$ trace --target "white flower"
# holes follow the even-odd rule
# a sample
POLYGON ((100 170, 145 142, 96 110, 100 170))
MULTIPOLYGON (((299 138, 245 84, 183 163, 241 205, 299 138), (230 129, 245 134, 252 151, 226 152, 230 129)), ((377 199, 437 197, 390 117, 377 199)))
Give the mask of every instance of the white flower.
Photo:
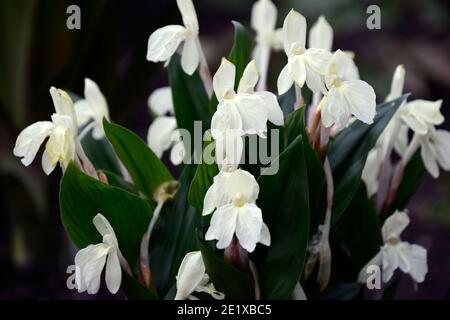
POLYGON ((204 201, 203 215, 207 215, 216 210, 212 217, 210 226, 205 236, 206 240, 218 239, 217 248, 223 249, 229 246, 235 234, 241 246, 249 252, 253 252, 258 242, 268 246, 270 245, 270 233, 262 218, 262 213, 255 203, 259 192, 259 187, 253 175, 243 170, 239 169, 231 172, 222 171, 214 178, 214 182, 207 192, 204 201))
POLYGON ((103 122, 103 118, 109 119, 109 112, 106 100, 96 83, 90 79, 86 78, 84 92, 85 99, 82 99, 74 103, 75 111, 77 116, 78 126, 80 128, 87 124, 90 120, 94 120, 88 129, 92 129, 92 136, 96 139, 100 139, 104 137, 103 122))
POLYGON ((407 242, 401 241, 400 235, 410 222, 408 215, 402 211, 397 211, 386 220, 382 228, 382 232, 384 243, 380 251, 360 272, 359 279, 360 283, 365 283, 368 276, 367 272, 367 267, 371 265, 377 265, 382 266, 382 274, 383 282, 387 283, 392 277, 395 270, 399 268, 403 272, 410 275, 415 282, 419 283, 423 282, 428 271, 427 260, 427 250, 421 246, 413 244, 412 245, 407 242))
POLYGON ((96 294, 99 289, 102 271, 106 262, 106 267, 105 278, 107 287, 110 292, 114 294, 119 290, 121 282, 122 276, 120 261, 123 257, 119 249, 117 238, 112 227, 106 218, 99 213, 94 217, 93 222, 97 230, 103 237, 103 242, 95 245, 90 245, 78 252, 75 257, 76 273, 76 282, 79 293, 86 291, 90 294, 96 294))
POLYGON ((407 103, 403 106, 401 108, 398 113, 399 113, 398 117, 412 130, 416 133, 424 135, 428 132, 431 127, 439 125, 443 123, 445 119, 440 110, 442 104, 442 100, 430 101, 418 99, 407 103))
POLYGON ((321 115, 324 127, 330 127, 334 124, 338 130, 345 127, 352 115, 361 121, 368 124, 372 124, 376 113, 376 96, 372 87, 364 81, 358 80, 347 80, 345 77, 345 72, 348 67, 351 60, 346 53, 338 50, 334 54, 329 64, 325 79, 328 90, 322 104, 321 115))
POLYGON ((147 60, 154 62, 168 62, 183 41, 184 43, 181 61, 182 68, 187 74, 192 75, 199 65, 201 52, 199 51, 200 46, 198 38, 199 29, 197 17, 192 0, 177 0, 177 4, 182 17, 184 26, 178 25, 172 25, 166 26, 155 31, 150 37, 148 43, 147 60))
POLYGON ((320 92, 325 90, 323 82, 323 76, 325 73, 328 62, 332 53, 322 49, 312 48, 306 49, 306 20, 302 15, 292 9, 285 19, 283 24, 284 46, 285 52, 288 57, 288 63, 282 70, 278 79, 278 94, 283 94, 289 90, 295 82, 300 88, 303 87, 305 82, 310 89, 314 92, 320 92))
POLYGON ((253 56, 256 62, 258 68, 261 72, 262 77, 268 76, 267 75, 271 49, 280 50, 283 48, 282 33, 282 29, 276 29, 277 13, 277 7, 269 0, 259 0, 252 6, 251 25, 256 33, 256 40, 255 38, 256 45, 253 52, 253 56))
POLYGON ((157 116, 151 124, 148 131, 147 138, 147 144, 158 157, 161 158, 164 152, 172 148, 170 156, 171 162, 175 165, 181 164, 185 155, 185 149, 178 130, 176 120, 173 114, 173 106, 171 88, 169 87, 164 87, 154 91, 150 96, 148 100, 149 107, 157 116), (164 114, 170 114, 167 116, 164 114))
POLYGON ((52 87, 50 91, 56 112, 51 117, 51 121, 42 121, 34 123, 23 130, 18 136, 15 147, 13 151, 14 155, 21 158, 22 163, 26 166, 30 165, 34 159, 41 145, 47 137, 49 137, 42 158, 42 167, 47 176, 51 173, 59 162, 63 170, 67 167, 70 161, 75 159, 77 144, 77 122, 73 104, 71 99, 66 92, 52 87))
POLYGON ((234 65, 224 58, 220 66, 213 79, 213 84, 215 93, 219 101, 218 110, 219 112, 213 115, 212 124, 212 134, 215 139, 216 134, 222 131, 214 125, 226 115, 234 121, 229 129, 243 130, 243 133, 257 133, 263 136, 267 129, 266 124, 268 120, 279 126, 283 125, 283 114, 277 100, 276 96, 268 91, 254 92, 254 88, 257 82, 259 77, 254 59, 248 64, 239 83, 237 94, 234 90, 236 69, 234 65))
POLYGON ((308 42, 309 48, 313 48, 322 49, 328 51, 332 51, 333 39, 333 29, 323 15, 321 15, 316 22, 310 29, 308 42))
POLYGON ((204 292, 209 294, 216 299, 222 300, 226 297, 222 292, 218 292, 209 280, 209 276, 204 272, 206 271, 202 256, 200 251, 194 251, 186 254, 180 266, 176 280, 177 292, 174 300, 183 300, 187 299, 196 300, 197 298, 191 294, 197 292, 204 292))

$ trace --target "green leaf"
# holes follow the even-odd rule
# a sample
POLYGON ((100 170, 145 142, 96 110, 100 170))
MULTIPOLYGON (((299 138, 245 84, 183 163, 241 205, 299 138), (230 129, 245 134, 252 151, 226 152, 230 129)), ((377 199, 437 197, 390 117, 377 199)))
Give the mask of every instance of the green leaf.
POLYGON ((406 166, 402 180, 398 189, 395 201, 393 207, 391 211, 399 210, 403 210, 406 206, 409 200, 417 189, 420 183, 425 172, 425 168, 421 157, 419 153, 414 156, 406 166))
POLYGON ((166 203, 156 224, 149 245, 149 250, 150 268, 160 296, 165 296, 170 289, 175 283, 175 278, 179 267, 186 253, 197 249, 197 242, 195 238, 195 231, 199 225, 201 215, 196 212, 195 208, 191 207, 187 202, 187 196, 190 184, 195 174, 195 166, 191 165, 186 165, 183 170, 179 179, 180 187, 174 200, 166 203))
POLYGON ((150 199, 153 199, 153 193, 162 183, 173 180, 172 176, 164 165, 156 155, 151 150, 136 134, 125 128, 115 124, 110 123, 104 119, 103 124, 105 132, 115 151, 129 172, 135 184, 136 188, 144 194, 150 199))
MULTIPOLYGON (((60 192, 60 206, 62 223, 70 238, 80 249, 92 244, 102 243, 102 237, 93 225, 92 219, 99 213, 105 216, 112 226, 117 237, 120 250, 133 270, 138 261, 140 242, 149 222, 154 208, 150 203, 139 197, 126 191, 100 182, 79 171, 74 164, 70 164, 62 178, 60 192)), ((144 288, 131 277, 124 277, 123 285, 126 292, 130 292, 131 296, 145 298, 157 298, 144 288)))
POLYGON ((229 61, 233 63, 236 67, 235 89, 237 89, 240 80, 247 65, 251 60, 252 50, 253 44, 252 37, 245 27, 238 22, 232 21, 235 30, 234 39, 234 44, 232 49, 229 55, 229 61))
POLYGON ((187 129, 191 135, 191 143, 186 150, 190 150, 193 145, 195 135, 194 128, 194 121, 202 121, 203 132, 209 129, 212 115, 209 99, 197 70, 192 76, 187 75, 183 70, 181 66, 181 60, 179 54, 174 54, 168 67, 169 77, 173 100, 174 110, 178 128, 187 129))
MULTIPOLYGON (((324 192, 325 184, 325 176, 321 161, 306 139, 303 144, 307 169, 308 181, 310 216, 310 229, 313 234, 320 224, 323 223, 325 212, 323 205, 326 201, 326 192, 324 192)), ((305 122, 305 108, 300 108, 288 115, 285 126, 287 144, 291 143, 300 135, 307 137, 304 120, 305 122)))
POLYGON ((252 278, 247 274, 239 270, 233 266, 225 262, 222 258, 217 256, 213 248, 198 235, 198 244, 206 268, 206 272, 217 290, 223 292, 225 295, 225 299, 232 300, 253 300, 255 297, 254 286, 252 278))
POLYGON ((274 175, 262 175, 258 180, 260 186, 259 205, 263 213, 263 219, 271 232, 271 244, 269 248, 258 247, 260 257, 258 259, 257 264, 260 274, 263 297, 267 299, 289 299, 302 273, 304 265, 308 240, 309 216, 308 182, 302 136, 298 136, 279 157, 279 171, 274 175))
MULTIPOLYGON (((220 172, 216 163, 208 164, 203 161, 197 165, 195 174, 190 186, 189 190, 188 199, 189 204, 196 208, 200 214, 203 209, 203 201, 207 191, 213 183, 213 178, 220 172)), ((205 143, 204 150, 209 144, 214 142, 205 143)))
POLYGON ((108 180, 108 184, 112 186, 118 187, 130 192, 137 194, 137 191, 134 185, 128 182, 120 176, 114 173, 107 170, 101 170, 106 176, 108 180))
POLYGON ((405 95, 392 101, 383 103, 377 107, 377 114, 372 125, 365 124, 358 120, 339 134, 331 145, 328 155, 332 169, 335 187, 332 216, 332 226, 336 223, 342 215, 351 200, 359 185, 361 180, 361 176, 369 151, 374 147, 376 142, 392 117, 408 95, 405 95))

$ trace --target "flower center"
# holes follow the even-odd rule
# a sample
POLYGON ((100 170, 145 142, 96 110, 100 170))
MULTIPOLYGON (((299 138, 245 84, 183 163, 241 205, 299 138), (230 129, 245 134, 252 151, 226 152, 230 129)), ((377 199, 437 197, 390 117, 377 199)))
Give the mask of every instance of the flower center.
POLYGON ((234 203, 235 201, 235 206, 239 208, 240 208, 244 206, 246 202, 242 195, 238 193, 236 196, 235 200, 234 203))
POLYGON ((224 96, 224 99, 230 100, 234 98, 235 97, 235 93, 234 90, 231 89, 227 91, 224 96))
POLYGON ((293 43, 291 47, 291 54, 294 55, 301 55, 305 52, 305 48, 298 43, 293 43))
POLYGON ((389 245, 394 246, 398 244, 399 243, 399 239, 395 238, 389 238, 387 242, 389 245))

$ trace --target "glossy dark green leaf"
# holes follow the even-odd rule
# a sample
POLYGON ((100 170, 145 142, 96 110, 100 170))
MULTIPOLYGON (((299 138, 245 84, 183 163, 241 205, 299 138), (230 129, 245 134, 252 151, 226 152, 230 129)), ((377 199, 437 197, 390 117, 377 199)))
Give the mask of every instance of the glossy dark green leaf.
MULTIPOLYGON (((104 184, 86 175, 77 169, 74 164, 70 164, 62 178, 60 192, 60 206, 62 223, 70 238, 80 249, 92 244, 101 243, 102 237, 93 225, 92 219, 99 213, 105 216, 112 226, 117 237, 120 250, 133 269, 138 261, 140 242, 149 222, 154 208, 150 203, 135 195, 119 188, 104 184)), ((123 283, 126 294, 130 293, 130 297, 146 299, 157 298, 130 277, 125 276, 123 283)))
MULTIPOLYGON (((315 233, 320 223, 323 223, 325 212, 323 205, 326 201, 325 182, 324 172, 321 161, 306 139, 303 144, 307 169, 308 181, 310 216, 310 227, 311 233, 315 233)), ((288 115, 285 125, 286 138, 287 144, 291 143, 300 135, 307 137, 304 121, 305 119, 304 113, 306 108, 300 108, 288 115)))
MULTIPOLYGON (((206 193, 209 188, 213 183, 213 178, 220 172, 216 163, 208 164, 204 161, 196 166, 196 171, 193 179, 190 185, 188 197, 189 204, 196 208, 200 214, 203 209, 203 201, 206 193)), ((210 144, 208 142, 205 147, 210 144)))
POLYGON ((134 133, 127 129, 118 125, 110 123, 104 119, 103 126, 108 139, 112 144, 115 151, 129 172, 135 184, 136 188, 144 194, 150 199, 153 199, 153 193, 162 183, 173 180, 172 176, 164 165, 148 146, 134 133))
POLYGON ((172 58, 168 67, 169 77, 173 100, 175 116, 177 121, 178 128, 187 129, 191 135, 192 144, 188 147, 192 149, 194 138, 194 121, 202 121, 202 131, 209 129, 212 115, 212 111, 210 107, 210 102, 202 81, 197 70, 192 76, 187 75, 182 69, 180 56, 176 53, 172 58))
POLYGON ((150 240, 149 249, 150 268, 160 296, 165 296, 170 289, 175 283, 175 278, 179 267, 186 253, 196 250, 197 246, 197 242, 195 236, 195 230, 199 227, 200 216, 193 207, 188 205, 187 198, 190 183, 194 176, 196 167, 192 165, 186 165, 183 170, 179 179, 180 187, 174 200, 165 204, 150 240))
POLYGON ((265 252, 258 254, 257 265, 260 275, 263 297, 267 299, 289 299, 302 273, 304 265, 308 240, 309 216, 309 206, 308 181, 302 136, 298 136, 279 157, 279 171, 274 175, 262 175, 258 180, 260 187, 259 198, 257 202, 263 213, 263 219, 271 232, 271 244, 267 249, 260 245, 257 250, 265 252))
POLYGON ((400 105, 401 105, 408 95, 405 95, 395 100, 389 102, 383 103, 377 107, 377 114, 372 125, 365 124, 357 120, 338 135, 331 145, 328 155, 332 169, 335 187, 334 198, 334 203, 332 215, 332 224, 334 225, 340 218, 353 197, 360 183, 362 171, 364 167, 368 153, 374 146, 379 137, 400 105))
POLYGON ((202 257, 206 268, 206 272, 209 276, 216 289, 224 293, 225 295, 225 299, 232 300, 253 300, 255 297, 254 286, 252 278, 247 274, 237 269, 233 266, 227 263, 215 253, 214 249, 198 235, 198 246, 202 253, 202 257))
POLYGON ((421 157, 419 153, 413 157, 407 165, 400 185, 398 189, 396 198, 393 206, 392 211, 401 210, 405 208, 409 200, 417 189, 420 183, 425 172, 425 168, 421 157))
POLYGON ((229 55, 229 61, 233 63, 236 67, 235 89, 237 89, 240 80, 247 64, 251 61, 251 57, 253 44, 252 37, 245 27, 240 24, 239 22, 233 21, 234 29, 235 29, 234 44, 232 49, 229 55))

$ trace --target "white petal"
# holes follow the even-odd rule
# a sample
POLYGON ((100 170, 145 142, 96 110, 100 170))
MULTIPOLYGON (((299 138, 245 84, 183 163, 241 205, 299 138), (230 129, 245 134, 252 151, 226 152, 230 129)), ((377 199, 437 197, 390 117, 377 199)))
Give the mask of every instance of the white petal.
POLYGON ((34 159, 40 147, 44 141, 49 135, 54 127, 53 123, 49 121, 40 121, 33 124, 27 127, 20 133, 18 137, 14 148, 13 153, 16 157, 20 157, 23 164, 26 166, 30 165, 34 159))
POLYGON ((261 209, 254 204, 246 204, 239 208, 238 211, 236 227, 236 235, 238 239, 240 244, 243 248, 249 252, 253 252, 257 244, 260 240, 262 224, 262 214, 261 209))
POLYGON ((76 270, 79 270, 79 277, 76 275, 77 285, 80 291, 86 288, 89 294, 95 294, 98 292, 100 285, 100 280, 102 271, 105 264, 107 255, 109 250, 108 246, 102 243, 103 244, 90 245, 83 249, 78 252, 75 257, 75 264, 77 268, 76 270))
POLYGON ((188 28, 192 30, 193 32, 198 33, 199 28, 198 23, 197 15, 192 0, 177 0, 177 4, 183 20, 183 24, 188 28))
MULTIPOLYGON (((343 80, 360 80, 360 77, 359 70, 353 58, 349 59, 347 68, 346 69, 343 76, 343 80)), ((347 54, 348 56, 348 51, 347 54)))
POLYGON ((50 92, 56 112, 58 115, 65 116, 63 115, 70 117, 75 125, 76 127, 77 120, 76 122, 76 117, 73 102, 69 95, 64 91, 60 89, 57 89, 51 86, 50 91, 50 92))
POLYGON ((228 193, 229 199, 232 199, 238 194, 245 199, 246 202, 250 203, 254 203, 258 197, 259 191, 259 186, 254 176, 250 173, 244 170, 238 169, 230 174, 225 185, 225 182, 222 186, 226 193, 228 193))
POLYGON ((75 113, 76 111, 77 121, 78 127, 81 127, 87 124, 90 120, 94 118, 94 112, 91 108, 90 104, 89 103, 86 99, 81 99, 74 103, 75 113))
POLYGON ((329 92, 323 103, 321 111, 321 119, 324 126, 328 128, 334 124, 338 130, 339 130, 345 127, 350 119, 351 113, 349 112, 347 103, 341 91, 336 89, 332 88, 329 92))
POLYGON ((193 74, 197 68, 199 64, 199 53, 197 48, 196 39, 197 38, 192 38, 190 39, 185 41, 184 44, 181 61, 181 66, 182 64, 183 71, 189 75, 193 74))
POLYGON ((394 272, 398 267, 398 255, 395 248, 389 245, 382 246, 383 271, 382 275, 383 279, 383 282, 387 283, 392 277, 394 272))
POLYGON ((149 146, 156 155, 160 158, 164 151, 168 150, 172 144, 172 139, 171 141, 172 134, 177 127, 176 119, 173 117, 169 117, 163 116, 155 119, 150 126, 147 137, 147 142, 149 146))
POLYGON ((445 119, 440 110, 442 104, 442 100, 433 101, 419 100, 421 99, 407 103, 407 109, 411 114, 413 116, 420 122, 437 126, 443 123, 445 119))
POLYGON ((311 49, 307 49, 303 55, 306 62, 304 63, 307 64, 314 71, 319 74, 324 75, 325 75, 329 63, 332 57, 331 53, 322 49, 310 48, 311 49))
POLYGON ((220 66, 213 78, 213 83, 214 91, 219 102, 223 99, 224 95, 230 90, 234 89, 236 69, 234 65, 229 61, 227 59, 223 58, 220 66))
POLYGON ((269 246, 270 246, 271 242, 271 237, 270 232, 267 226, 264 222, 262 222, 261 229, 260 237, 259 242, 264 245, 269 246))
POLYGON ((214 183, 208 188, 208 189, 205 195, 203 205, 203 210, 202 215, 208 215, 212 213, 215 210, 216 206, 216 198, 215 189, 216 187, 214 183))
MULTIPOLYGON (((349 67, 352 60, 346 53, 340 50, 337 50, 331 57, 327 66, 326 74, 327 78, 331 78, 333 80, 333 76, 337 77, 340 79, 344 80, 344 76, 346 72, 346 71, 349 67)), ((328 80, 327 83, 329 82, 328 80)))
POLYGON ((348 111, 353 115, 359 120, 363 122, 371 125, 376 114, 376 97, 375 93, 373 89, 370 85, 363 81, 359 80, 353 80, 351 81, 345 81, 338 90, 342 92, 345 97, 346 102, 347 100, 348 111))
POLYGON ((46 151, 44 151, 42 155, 41 163, 43 170, 46 175, 50 175, 53 171, 55 169, 57 162, 53 163, 48 156, 46 151))
POLYGON ((147 60, 154 62, 168 61, 177 49, 182 41, 185 39, 185 34, 186 30, 183 26, 175 25, 170 25, 159 29, 152 33, 150 37, 149 36, 147 55, 147 60))
POLYGON ((173 107, 172 92, 170 87, 163 87, 153 91, 148 100, 148 104, 152 112, 159 116, 165 115, 166 113, 173 114, 173 107))
POLYGON ((94 113, 96 121, 101 124, 104 118, 109 119, 109 112, 107 102, 104 96, 95 82, 87 78, 85 80, 85 86, 84 93, 85 97, 94 113))
POLYGON ((426 143, 422 143, 421 148, 421 154, 424 165, 427 170, 433 178, 438 178, 439 176, 439 167, 437 162, 436 155, 434 148, 430 143, 424 142, 426 143))
POLYGON ((382 228, 382 233, 384 241, 386 242, 391 239, 399 239, 400 235, 407 226, 409 224, 410 220, 408 216, 405 212, 400 211, 396 211, 396 212, 386 219, 382 228))
POLYGON ((286 17, 283 24, 284 42, 284 49, 287 55, 289 55, 291 50, 292 45, 296 43, 301 47, 305 47, 306 43, 306 34, 307 26, 305 17, 296 11, 292 9, 286 17))
POLYGON ((259 77, 258 71, 257 69, 255 60, 252 60, 246 67, 240 80, 238 89, 238 93, 253 93, 255 87, 258 81, 259 77))
POLYGON ((237 94, 233 100, 241 117, 242 121, 242 127, 245 133, 250 133, 248 134, 256 133, 260 135, 264 135, 267 129, 266 125, 268 117, 268 113, 266 108, 264 108, 264 102, 261 98, 256 95, 248 94, 237 94))
POLYGON ((309 35, 309 48, 314 48, 323 49, 328 51, 332 51, 333 37, 333 29, 322 14, 318 19, 316 23, 311 27, 309 35))
POLYGON ((97 230, 103 237, 108 236, 112 237, 111 238, 111 245, 112 245, 116 248, 118 248, 118 245, 117 238, 113 229, 111 225, 107 219, 102 214, 98 213, 93 219, 93 223, 97 230))
POLYGON ((302 56, 296 56, 289 58, 289 72, 291 76, 297 85, 301 88, 303 87, 306 80, 306 69, 304 59, 304 55, 300 55, 302 56))
POLYGON ((118 256, 116 250, 111 250, 108 256, 106 264, 106 269, 105 276, 106 284, 108 289, 112 294, 116 294, 119 289, 121 284, 122 276, 121 268, 118 256))
POLYGON ((174 300, 182 300, 187 299, 190 294, 193 293, 202 280, 205 274, 205 266, 203 262, 201 252, 199 251, 196 251, 186 254, 182 262, 178 271, 177 279, 176 283, 177 287, 177 292, 174 300))
POLYGON ((251 14, 251 25, 254 30, 258 33, 265 34, 272 32, 275 28, 277 19, 277 9, 275 5, 269 0, 258 0, 253 6, 251 14))
POLYGON ((282 126, 284 123, 284 116, 276 96, 272 93, 267 91, 262 91, 264 92, 256 92, 255 94, 264 100, 264 107, 266 108, 268 116, 268 120, 274 124, 278 126, 282 126))
POLYGON ((289 70, 290 70, 289 65, 290 64, 286 64, 286 65, 281 71, 277 81, 278 94, 281 95, 287 92, 292 86, 294 82, 289 70))
POLYGON ((443 169, 449 171, 450 169, 450 132, 443 130, 437 130, 433 138, 435 143, 435 148, 437 159, 439 163, 443 169))
POLYGON ((396 139, 395 140, 395 144, 394 146, 396 151, 400 156, 404 156, 406 152, 408 145, 408 127, 405 125, 401 125, 396 139))
POLYGON ((423 282, 428 271, 427 258, 427 253, 426 249, 418 245, 403 242, 398 245, 398 250, 401 263, 400 264, 400 269, 405 273, 409 273, 415 282, 419 283, 423 282))
POLYGON ((401 96, 403 91, 405 78, 405 69, 403 65, 398 65, 400 66, 397 66, 392 79, 390 91, 387 97, 386 96, 386 101, 391 101, 401 96))
POLYGON ((326 89, 324 81, 324 76, 312 69, 310 65, 306 62, 305 65, 306 76, 306 80, 305 80, 308 87, 313 93, 323 93, 325 94, 327 90, 326 89))
POLYGON ((215 113, 214 114, 211 121, 211 131, 212 137, 216 140, 223 137, 227 129, 230 130, 235 129, 237 134, 241 132, 243 126, 241 116, 236 106, 232 101, 227 99, 220 102, 215 113))
POLYGON ((230 204, 218 208, 212 217, 209 228, 205 235, 205 240, 218 240, 216 245, 218 249, 223 249, 227 247, 231 244, 232 239, 236 229, 236 223, 238 211, 234 204, 230 204))
POLYGON ((177 166, 178 165, 180 165, 183 161, 186 154, 184 145, 183 141, 179 141, 175 143, 174 144, 171 151, 170 158, 172 163, 177 166))
POLYGON ((378 186, 378 176, 380 171, 380 167, 383 160, 382 155, 381 148, 374 148, 369 152, 362 174, 362 178, 366 185, 369 198, 373 196, 377 192, 378 186))

